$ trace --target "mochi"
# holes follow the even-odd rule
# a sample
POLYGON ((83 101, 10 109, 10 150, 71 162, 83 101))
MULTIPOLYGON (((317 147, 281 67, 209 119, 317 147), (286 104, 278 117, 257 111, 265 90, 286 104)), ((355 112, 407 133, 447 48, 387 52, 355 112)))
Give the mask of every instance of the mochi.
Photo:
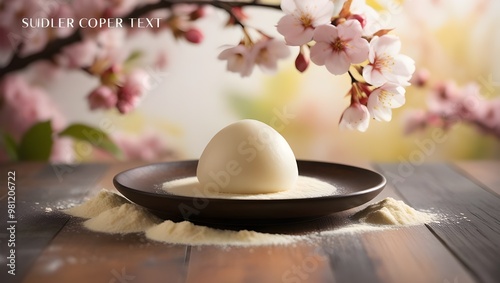
POLYGON ((222 193, 243 194, 254 194, 271 193, 293 189, 298 177, 298 167, 293 151, 282 135, 266 124, 257 120, 245 119, 231 124, 219 131, 209 142, 201 154, 197 168, 197 178, 203 189, 222 193))

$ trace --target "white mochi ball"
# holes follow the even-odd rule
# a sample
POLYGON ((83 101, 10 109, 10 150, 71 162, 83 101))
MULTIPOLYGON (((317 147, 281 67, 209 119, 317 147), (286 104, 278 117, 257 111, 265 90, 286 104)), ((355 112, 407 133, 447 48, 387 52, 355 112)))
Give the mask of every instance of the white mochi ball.
POLYGON ((298 178, 297 163, 293 152, 286 140, 275 130, 263 122, 247 119, 233 123, 219 131, 209 142, 200 157, 197 169, 197 177, 203 190, 217 191, 222 193, 247 194, 272 193, 292 189, 298 178))

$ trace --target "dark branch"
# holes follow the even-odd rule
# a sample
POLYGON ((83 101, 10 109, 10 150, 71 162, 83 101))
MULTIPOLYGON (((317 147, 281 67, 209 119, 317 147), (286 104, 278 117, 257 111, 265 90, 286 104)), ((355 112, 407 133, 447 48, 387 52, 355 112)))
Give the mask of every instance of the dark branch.
MULTIPOLYGON (((68 37, 55 39, 48 43, 43 50, 23 57, 19 56, 19 52, 16 52, 9 63, 0 69, 0 78, 11 72, 14 72, 22 69, 39 60, 50 59, 61 51, 64 47, 82 40, 83 38, 80 28, 68 37)), ((279 5, 264 4, 254 0, 248 2, 226 1, 212 0, 208 1, 198 0, 163 0, 159 2, 138 7, 130 13, 122 18, 124 23, 128 23, 131 18, 136 18, 155 10, 163 9, 167 9, 176 4, 187 4, 210 5, 224 10, 228 13, 232 15, 231 8, 248 6, 261 7, 273 9, 280 9, 279 5)), ((238 22, 236 23, 243 27, 242 23, 238 22)))

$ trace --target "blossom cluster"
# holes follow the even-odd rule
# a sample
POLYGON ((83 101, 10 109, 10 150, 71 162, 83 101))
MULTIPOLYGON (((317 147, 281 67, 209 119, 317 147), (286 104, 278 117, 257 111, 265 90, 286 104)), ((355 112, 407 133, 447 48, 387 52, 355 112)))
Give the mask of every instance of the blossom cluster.
MULTIPOLYGON (((217 57, 227 62, 227 70, 238 73, 244 77, 251 75, 256 65, 264 72, 277 71, 278 61, 290 57, 293 48, 298 48, 295 64, 298 71, 304 72, 311 63, 321 66, 334 75, 349 75, 353 83, 349 91, 350 104, 341 116, 340 127, 365 131, 371 118, 388 122, 391 118, 391 109, 399 107, 405 103, 405 89, 414 71, 414 61, 400 53, 401 41, 382 26, 378 13, 363 0, 282 0, 280 5, 269 4, 256 0, 219 1, 213 0, 123 0, 119 1, 105 0, 15 0, 0 4, 0 102, 0 115, 8 115, 12 125, 2 125, 0 131, 12 135, 17 142, 30 126, 44 119, 51 119, 55 124, 59 120, 57 111, 49 112, 51 101, 38 86, 29 86, 30 76, 37 72, 45 78, 62 70, 80 71, 92 77, 97 83, 86 97, 90 110, 103 110, 116 109, 121 115, 133 111, 153 86, 150 73, 137 62, 142 52, 127 49, 127 39, 140 32, 150 32, 156 34, 164 31, 168 32, 176 39, 198 44, 204 40, 204 34, 197 21, 207 15, 212 7, 225 11, 229 15, 225 26, 241 26, 243 37, 236 45, 227 47, 217 57), (83 19, 120 19, 124 21, 138 17, 151 17, 161 21, 157 27, 150 29, 128 26, 122 28, 100 27, 87 29, 76 26, 56 27, 22 27, 30 22, 22 20, 42 18, 56 20, 72 18, 77 22, 83 19), (261 30, 248 26, 244 7, 255 6, 282 10, 285 14, 275 25, 282 39, 271 36, 261 30), (28 96, 41 96, 45 102, 38 105, 28 98, 25 104, 13 103, 15 96, 28 96), (19 108, 34 109, 30 113, 19 108)), ((168 61, 164 51, 160 51, 153 63, 156 69, 165 67, 168 61)), ((61 130, 61 126, 53 125, 52 130, 61 130)))
MULTIPOLYGON (((402 106, 405 102, 405 86, 408 86, 415 68, 413 59, 400 53, 401 43, 397 36, 389 34, 389 30, 381 28, 377 12, 363 1, 327 0, 282 0, 281 7, 285 14, 277 24, 277 30, 284 38, 286 45, 299 47, 299 52, 295 61, 297 70, 302 72, 306 70, 311 61, 318 66, 325 66, 328 71, 334 75, 342 75, 348 73, 352 79, 352 86, 349 92, 351 99, 349 107, 343 112, 340 122, 341 127, 363 131, 367 130, 371 118, 381 121, 390 121, 392 117, 392 109, 402 106)), ((274 38, 263 36, 255 43, 246 32, 244 39, 237 45, 222 51, 218 58, 227 60, 227 69, 245 76, 250 75, 255 65, 265 69, 276 69, 277 61, 288 56, 288 50, 274 38)))
MULTIPOLYGON (((55 105, 53 100, 44 90, 42 85, 54 81, 62 71, 81 71, 94 78, 98 83, 86 97, 90 110, 102 110, 115 109, 123 115, 134 110, 152 87, 151 71, 165 68, 167 59, 164 51, 159 52, 153 62, 154 66, 148 70, 137 64, 138 58, 142 55, 140 51, 126 49, 127 40, 140 31, 131 27, 125 28, 96 28, 80 29, 76 27, 35 27, 23 28, 21 23, 23 18, 36 19, 40 18, 57 20, 62 18, 78 20, 88 18, 125 18, 139 8, 159 2, 159 0, 140 1, 136 0, 113 1, 101 0, 48 1, 42 0, 5 1, 0 6, 0 112, 0 135, 10 137, 18 144, 30 128, 40 122, 50 120, 54 141, 50 160, 56 162, 72 162, 75 158, 88 160, 89 156, 77 156, 69 139, 57 136, 68 124, 63 114, 55 105)), ((194 22, 205 15, 204 5, 169 4, 167 9, 159 11, 151 10, 150 15, 163 19, 160 28, 140 30, 154 33, 170 32, 174 38, 196 44, 202 42, 204 36, 194 22)), ((146 155, 140 146, 125 135, 113 132, 112 139, 122 151, 125 158, 139 158, 144 159, 162 156, 168 151, 166 145, 157 142, 146 155)), ((150 134, 143 137, 153 141, 160 138, 150 134)), ((4 152, 0 151, 0 161, 7 158, 4 152)))
POLYGON ((484 133, 492 135, 500 139, 500 98, 487 99, 487 97, 481 94, 481 87, 477 83, 472 82, 460 87, 453 81, 441 81, 433 85, 428 92, 427 99, 427 110, 422 109, 409 111, 406 115, 405 124, 405 131, 407 134, 422 130, 428 127, 438 127, 446 130, 451 128, 459 123, 469 124, 474 126, 484 133))
MULTIPOLYGON (((76 70, 81 70, 98 79, 100 83, 88 96, 90 110, 116 108, 120 113, 125 114, 135 109, 151 87, 151 83, 147 71, 132 65, 138 54, 124 49, 127 38, 138 32, 131 27, 127 28, 103 28, 81 29, 77 32, 82 39, 69 45, 62 47, 60 52, 48 59, 53 68, 76 70)), ((7 64, 16 55, 21 58, 42 52, 51 41, 67 37, 76 32, 77 27, 37 28, 23 29, 20 24, 22 18, 70 18, 75 19, 121 17, 130 13, 138 6, 158 2, 157 0, 141 1, 135 0, 115 1, 89 0, 61 1, 22 0, 18 1, 7 1, 0 9, 0 66, 7 64)), ((163 30, 169 30, 176 39, 183 39, 192 43, 200 43, 203 39, 203 34, 193 23, 198 19, 204 16, 204 6, 179 4, 171 5, 170 9, 159 15, 162 20, 160 28, 147 30, 157 33, 163 30)), ((159 53, 155 67, 165 67, 165 53, 159 53)))

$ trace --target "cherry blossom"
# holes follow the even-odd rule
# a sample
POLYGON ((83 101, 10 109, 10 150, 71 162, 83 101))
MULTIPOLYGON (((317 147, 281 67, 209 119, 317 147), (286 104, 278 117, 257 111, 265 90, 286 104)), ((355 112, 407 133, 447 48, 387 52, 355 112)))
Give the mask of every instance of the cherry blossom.
POLYGON ((252 72, 254 66, 253 59, 250 58, 252 55, 249 48, 247 48, 242 42, 241 44, 228 48, 224 50, 219 54, 218 59, 223 60, 227 60, 227 70, 233 72, 239 73, 243 77, 249 76, 252 72))
POLYGON ((308 43, 313 37, 314 29, 319 26, 327 24, 330 24, 331 19, 334 8, 333 2, 329 0, 283 0, 281 3, 281 9, 287 14, 279 20, 277 27, 277 31, 284 36, 286 43, 293 46, 299 46, 308 43))
POLYGON ((10 60, 14 53, 14 48, 9 38, 9 31, 7 28, 3 27, 0 24, 0 66, 3 66, 7 64, 10 60))
POLYGON ((88 97, 89 105, 91 110, 100 109, 109 109, 113 107, 117 104, 117 99, 118 101, 117 95, 114 90, 107 86, 101 85, 91 92, 88 97))
POLYGON ((332 25, 326 25, 320 26, 315 29, 313 39, 317 42, 311 49, 311 60, 318 65, 325 65, 329 72, 335 75, 339 75, 347 72, 351 64, 360 64, 368 58, 369 44, 366 40, 361 37, 362 31, 361 24, 356 20, 349 20, 336 27, 332 25))
POLYGON ((402 106, 405 102, 405 89, 401 86, 394 84, 390 83, 386 83, 372 92, 368 98, 367 107, 372 117, 377 120, 382 121, 390 121, 392 117, 392 108, 397 108, 402 106))
POLYGON ((139 135, 135 135, 133 136, 129 134, 119 133, 114 134, 112 138, 116 143, 118 147, 122 150, 124 157, 128 160, 156 160, 170 157, 172 154, 171 150, 168 148, 166 140, 163 136, 159 135, 157 131, 147 130, 139 135))
MULTIPOLYGON (((254 53, 249 58, 254 58, 255 62, 260 68, 262 70, 266 72, 273 72, 277 70, 277 63, 278 59, 286 58, 290 55, 290 51, 288 47, 281 41, 276 40, 272 38, 263 38, 254 45, 251 49, 251 53, 254 53)), ((249 64, 253 64, 250 61, 249 64)))
POLYGON ((17 140, 34 124, 39 121, 47 120, 51 120, 53 129, 60 130, 65 124, 65 120, 63 115, 45 92, 40 88, 29 85, 23 77, 19 75, 8 75, 0 83, 0 99, 2 102, 0 105, 0 129, 11 134, 17 140))
POLYGON ((399 38, 393 35, 385 35, 380 37, 376 36, 370 41, 369 60, 369 64, 363 68, 363 76, 367 82, 374 86, 380 86, 387 82, 389 82, 405 86, 409 85, 409 82, 415 69, 414 61, 409 57, 405 55, 399 54, 401 46, 399 38))
POLYGON ((365 0, 353 0, 350 7, 351 16, 348 18, 359 20, 363 27, 363 36, 370 36, 381 29, 385 29, 389 28, 387 19, 381 17, 381 15, 374 9, 371 6, 367 5, 365 0))
POLYGON ((142 98, 151 87, 150 77, 147 72, 140 69, 135 69, 129 74, 125 75, 124 81, 122 85, 118 91, 118 100, 116 106, 120 113, 124 114, 129 112, 133 110, 139 103, 142 98))
POLYGON ((339 126, 346 129, 353 130, 357 130, 362 132, 366 131, 369 125, 370 115, 369 111, 366 106, 361 104, 358 102, 353 102, 349 107, 345 109, 341 117, 339 126))
POLYGON ((84 40, 84 41, 73 44, 64 48, 61 54, 57 58, 57 62, 61 65, 70 68, 74 68, 87 67, 92 65, 98 53, 99 48, 95 41, 89 40, 84 40))

